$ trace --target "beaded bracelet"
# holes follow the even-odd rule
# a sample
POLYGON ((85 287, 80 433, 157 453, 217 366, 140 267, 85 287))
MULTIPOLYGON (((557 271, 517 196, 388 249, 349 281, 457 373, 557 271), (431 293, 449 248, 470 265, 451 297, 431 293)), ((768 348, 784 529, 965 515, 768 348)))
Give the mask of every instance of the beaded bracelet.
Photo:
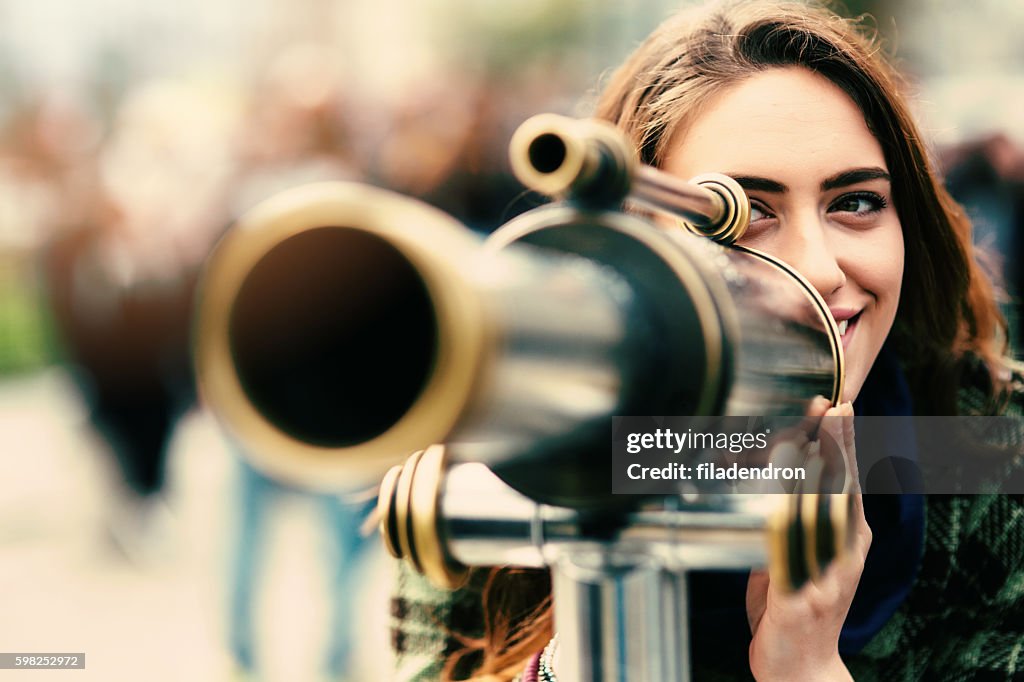
POLYGON ((531 658, 526 671, 515 676, 511 682, 559 682, 555 674, 553 668, 553 660, 555 651, 557 647, 557 633, 549 642, 540 654, 535 654, 531 658))
POLYGON ((558 645, 558 637, 557 632, 544 649, 539 662, 538 675, 538 682, 558 682, 558 679, 553 670, 553 663, 554 655, 558 645))

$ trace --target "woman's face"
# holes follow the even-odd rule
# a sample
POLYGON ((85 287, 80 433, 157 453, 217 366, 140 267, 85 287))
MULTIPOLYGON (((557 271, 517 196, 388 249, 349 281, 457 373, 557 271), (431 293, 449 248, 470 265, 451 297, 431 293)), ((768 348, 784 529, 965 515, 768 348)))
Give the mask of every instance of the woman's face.
POLYGON ((778 257, 796 268, 822 295, 841 329, 846 361, 845 401, 855 399, 893 324, 900 295, 904 261, 902 230, 892 199, 891 183, 881 146, 867 128, 861 109, 839 88, 823 77, 801 67, 784 67, 758 73, 714 98, 690 127, 676 136, 664 165, 666 171, 686 179, 705 172, 720 172, 732 176, 744 187, 751 201, 751 225, 740 243, 778 257))

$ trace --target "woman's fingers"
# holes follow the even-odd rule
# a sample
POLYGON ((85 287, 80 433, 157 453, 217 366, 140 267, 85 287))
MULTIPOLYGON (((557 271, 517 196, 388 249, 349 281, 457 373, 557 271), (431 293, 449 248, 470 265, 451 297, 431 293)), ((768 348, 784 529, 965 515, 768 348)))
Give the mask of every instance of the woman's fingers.
POLYGON ((837 483, 832 492, 842 491, 852 493, 860 491, 859 476, 857 465, 853 409, 851 403, 845 403, 836 407, 829 408, 821 418, 821 427, 819 431, 820 454, 826 472, 837 483))
POLYGON ((752 570, 749 576, 746 597, 746 605, 749 625, 752 633, 757 631, 767 607, 767 596, 770 584, 770 578, 767 570, 752 570))
MULTIPOLYGON (((808 480, 803 492, 836 493, 840 487, 851 495, 832 498, 837 503, 850 501, 850 528, 854 535, 849 556, 828 566, 821 576, 789 594, 781 583, 771 581, 766 571, 752 571, 748 581, 746 600, 748 618, 753 636, 750 651, 751 669, 756 679, 851 679, 836 651, 838 639, 861 577, 870 540, 870 530, 866 524, 857 476, 855 439, 852 407, 849 403, 831 408, 827 400, 819 399, 811 403, 801 427, 809 437, 800 444, 808 465, 808 480), (819 474, 824 482, 818 489, 819 474), (845 483, 834 487, 830 482, 845 483)), ((774 454, 779 460, 791 459, 795 444, 778 447, 774 454)))
POLYGON ((840 563, 847 564, 852 563, 859 566, 856 570, 858 578, 863 567, 863 563, 871 543, 872 535, 865 517, 857 459, 854 411, 851 403, 846 403, 829 410, 823 419, 825 423, 823 428, 828 437, 836 445, 842 456, 847 484, 845 489, 851 496, 852 527, 854 534, 851 550, 848 554, 850 561, 840 563))
POLYGON ((821 417, 831 408, 831 402, 823 396, 819 395, 813 398, 809 404, 806 413, 808 417, 821 417))

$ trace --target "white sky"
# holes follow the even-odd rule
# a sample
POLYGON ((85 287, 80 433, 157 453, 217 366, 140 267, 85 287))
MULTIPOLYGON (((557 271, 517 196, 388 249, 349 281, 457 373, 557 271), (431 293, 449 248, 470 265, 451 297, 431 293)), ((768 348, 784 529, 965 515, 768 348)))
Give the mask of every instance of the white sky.
MULTIPOLYGON (((0 0, 0 59, 12 59, 15 70, 33 84, 73 84, 93 75, 101 50, 121 50, 132 75, 175 75, 204 64, 243 72, 287 36, 317 37, 339 41, 348 55, 352 77, 372 91, 400 94, 418 79, 430 78, 434 64, 429 42, 431 23, 456 21, 468 13, 506 23, 563 0, 253 0, 176 0, 167 3, 144 0, 0 0)), ((901 18, 897 26, 897 48, 928 80, 921 111, 939 137, 962 126, 969 130, 993 126, 984 121, 990 112, 998 127, 1023 128, 1018 114, 1024 94, 1024 2, 1013 0, 976 0, 968 5, 957 0, 902 0, 904 14, 915 12, 913 19, 901 18)), ((614 7, 618 14, 636 18, 623 32, 644 32, 680 0, 587 0, 598 13, 602 6, 614 7)), ((622 38, 625 45, 639 36, 622 38)))

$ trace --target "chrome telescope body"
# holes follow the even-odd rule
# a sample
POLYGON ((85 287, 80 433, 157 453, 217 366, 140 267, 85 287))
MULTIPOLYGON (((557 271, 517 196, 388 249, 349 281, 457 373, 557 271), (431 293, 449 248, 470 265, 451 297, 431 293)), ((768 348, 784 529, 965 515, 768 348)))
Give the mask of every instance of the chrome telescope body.
POLYGON ((561 659, 560 675, 580 681, 684 682, 690 679, 688 610, 686 577, 689 570, 715 568, 738 569, 768 566, 775 583, 790 591, 821 577, 829 563, 845 556, 854 533, 851 495, 823 494, 812 490, 827 487, 827 481, 811 482, 807 489, 788 495, 729 495, 688 499, 670 496, 649 500, 635 509, 609 515, 541 504, 512 490, 484 466, 476 463, 449 465, 444 445, 434 445, 390 470, 382 484, 378 505, 385 544, 394 557, 402 558, 437 585, 453 589, 464 582, 471 566, 509 565, 550 568, 561 659))
POLYGON ((385 546, 394 557, 403 558, 439 587, 454 588, 463 584, 469 567, 500 565, 535 567, 554 566, 566 555, 614 550, 617 554, 655 556, 661 569, 674 572, 708 568, 737 569, 770 566, 774 578, 791 591, 821 576, 830 561, 844 554, 852 537, 850 495, 824 492, 832 486, 825 469, 818 469, 805 484, 791 494, 734 494, 670 496, 649 499, 635 508, 610 514, 541 504, 512 489, 480 463, 451 464, 445 445, 435 445, 411 455, 403 465, 391 468, 382 483, 377 503, 385 546))
POLYGON ((210 405, 263 469, 299 485, 331 489, 371 486, 412 451, 436 442, 450 442, 454 461, 482 461, 517 490, 538 501, 572 507, 597 507, 617 502, 607 489, 610 415, 801 414, 814 395, 839 399, 843 373, 838 330, 820 296, 790 268, 766 255, 697 238, 674 218, 651 218, 610 208, 616 202, 659 195, 662 207, 686 205, 685 218, 712 234, 723 219, 745 218, 748 205, 741 189, 724 176, 689 185, 650 168, 639 173, 625 142, 602 125, 548 117, 517 135, 510 152, 521 177, 542 189, 563 183, 565 202, 532 210, 499 229, 483 244, 449 216, 412 199, 358 184, 309 185, 271 198, 242 219, 212 255, 201 291, 196 354, 201 391, 210 405), (537 480, 535 463, 545 461, 546 476, 537 480))

